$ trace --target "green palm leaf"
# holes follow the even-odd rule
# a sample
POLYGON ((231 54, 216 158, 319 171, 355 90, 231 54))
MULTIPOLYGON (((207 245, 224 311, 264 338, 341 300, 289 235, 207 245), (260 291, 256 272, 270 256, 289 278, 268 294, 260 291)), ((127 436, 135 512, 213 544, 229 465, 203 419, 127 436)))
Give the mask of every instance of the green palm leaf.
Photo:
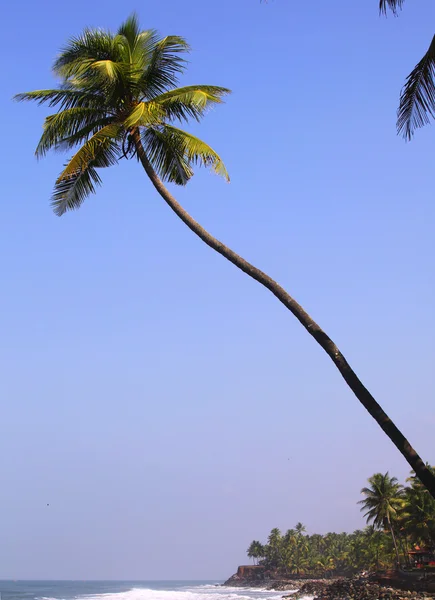
POLYGON ((179 76, 184 70, 187 62, 180 54, 187 52, 191 49, 183 37, 175 36, 168 36, 154 44, 148 65, 140 79, 139 84, 145 98, 152 99, 156 96, 165 92, 177 84, 179 76))
POLYGON ((114 124, 114 116, 99 119, 97 118, 76 132, 69 136, 59 140, 53 147, 54 150, 64 151, 75 147, 78 145, 88 141, 93 135, 108 125, 114 124))
MULTIPOLYGON (((141 34, 139 23, 137 16, 134 12, 133 14, 129 16, 123 24, 118 28, 117 35, 123 37, 127 43, 130 51, 134 51, 136 45, 141 34)), ((114 39, 117 41, 117 38, 114 39)))
POLYGON ((163 181, 168 181, 180 185, 185 185, 193 175, 193 170, 188 161, 181 143, 168 134, 166 127, 154 127, 152 128, 146 128, 142 133, 142 142, 146 153, 153 167, 157 172, 163 181))
POLYGON ((118 141, 119 127, 115 125, 109 125, 98 132, 86 143, 79 150, 67 164, 57 179, 51 201, 53 209, 56 215, 60 216, 69 210, 77 210, 90 193, 95 193, 95 185, 101 185, 101 180, 95 168, 108 167, 117 163, 119 158, 120 152, 118 141))
POLYGON ((216 104, 220 104, 223 102, 222 97, 231 92, 226 88, 216 86, 199 85, 195 86, 188 86, 181 88, 177 88, 168 92, 159 95, 153 100, 163 107, 167 117, 171 120, 188 121, 191 117, 198 121, 203 117, 207 109, 216 104))
POLYGON ((180 140, 180 144, 184 147, 184 151, 189 161, 193 164, 198 164, 202 166, 211 168, 216 174, 225 178, 228 183, 230 180, 228 172, 220 156, 207 144, 193 135, 172 126, 166 125, 165 128, 174 138, 180 140))
POLYGON ((115 124, 109 124, 98 131, 82 146, 70 160, 57 180, 60 181, 75 176, 75 174, 84 170, 90 165, 101 167, 107 167, 118 163, 120 152, 119 144, 121 129, 119 125, 115 124))
POLYGON ((407 139, 411 139, 415 129, 424 126, 430 122, 430 117, 435 118, 435 35, 426 53, 407 78, 405 85, 401 93, 397 122, 397 131, 407 139))
POLYGON ((41 105, 47 103, 49 107, 59 106, 59 111, 73 108, 84 107, 92 107, 97 108, 101 107, 103 98, 102 94, 92 93, 83 90, 61 89, 36 90, 31 92, 21 93, 14 96, 15 100, 20 102, 25 101, 34 101, 41 105))
POLYGON ((73 176, 66 179, 61 179, 56 182, 51 201, 52 208, 57 216, 61 216, 66 212, 70 210, 77 210, 89 195, 96 193, 95 187, 101 185, 101 179, 93 166, 89 165, 86 169, 78 172, 73 176))
POLYGON ((76 139, 75 144, 79 140, 83 140, 83 131, 86 130, 87 136, 97 128, 107 124, 114 117, 104 118, 104 114, 98 114, 93 108, 83 107, 74 107, 76 108, 67 109, 47 117, 44 123, 44 130, 37 147, 35 153, 37 157, 42 157, 52 148, 56 148, 66 140, 76 139), (78 132, 82 135, 77 137, 78 132))
POLYGON ((212 168, 214 172, 222 176, 229 182, 229 175, 221 158, 213 149, 200 139, 182 130, 166 124, 160 127, 148 128, 143 134, 142 139, 146 153, 150 158, 151 162, 163 180, 172 182, 184 186, 193 175, 192 165, 197 164, 212 168))
POLYGON ((147 102, 141 102, 137 104, 126 118, 124 123, 125 128, 131 128, 139 126, 143 127, 144 126, 155 125, 161 122, 165 118, 165 113, 162 107, 155 102, 151 101, 147 102))
POLYGON ((89 68, 92 63, 97 61, 106 60, 119 61, 122 57, 118 44, 115 44, 113 35, 100 29, 85 29, 81 36, 71 38, 54 63, 53 70, 56 75, 61 78, 67 80, 73 77, 81 77, 89 68))

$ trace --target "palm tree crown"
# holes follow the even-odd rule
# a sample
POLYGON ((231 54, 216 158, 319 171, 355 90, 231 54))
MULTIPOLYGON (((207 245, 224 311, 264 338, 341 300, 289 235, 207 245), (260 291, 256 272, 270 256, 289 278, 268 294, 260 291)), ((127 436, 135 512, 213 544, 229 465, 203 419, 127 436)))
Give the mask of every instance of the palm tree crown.
POLYGON ((361 511, 365 511, 365 516, 368 523, 371 522, 375 527, 382 528, 386 528, 387 524, 394 520, 403 503, 403 489, 396 477, 390 477, 388 472, 385 474, 377 473, 370 477, 368 481, 370 487, 364 487, 360 492, 366 497, 358 503, 362 505, 361 511))
POLYGON ((377 528, 389 529, 390 531, 396 555, 396 562, 399 563, 399 553, 396 541, 393 524, 397 519, 398 513, 403 506, 403 488, 395 477, 390 477, 388 472, 384 474, 377 473, 368 479, 369 487, 364 487, 360 492, 366 497, 358 503, 362 505, 361 511, 366 511, 364 515, 367 519, 367 523, 371 522, 377 528))
POLYGON ((198 121, 203 117, 209 107, 222 102, 222 97, 230 92, 226 88, 208 85, 195 85, 177 88, 178 79, 187 64, 183 55, 190 50, 183 37, 174 36, 160 37, 155 30, 140 31, 137 18, 133 15, 122 24, 116 34, 102 30, 86 29, 79 37, 71 38, 54 63, 53 72, 61 80, 58 89, 39 90, 16 95, 17 100, 31 100, 58 108, 58 112, 46 118, 42 135, 36 150, 37 157, 44 156, 49 149, 64 150, 78 148, 59 176, 55 184, 52 202, 55 213, 61 215, 71 209, 77 209, 101 181, 97 170, 115 164, 123 157, 131 157, 136 151, 131 135, 134 130, 140 130, 141 141, 149 161, 163 180, 184 186, 192 176, 195 163, 208 166, 228 180, 228 173, 219 155, 202 140, 172 125, 192 118, 198 121))

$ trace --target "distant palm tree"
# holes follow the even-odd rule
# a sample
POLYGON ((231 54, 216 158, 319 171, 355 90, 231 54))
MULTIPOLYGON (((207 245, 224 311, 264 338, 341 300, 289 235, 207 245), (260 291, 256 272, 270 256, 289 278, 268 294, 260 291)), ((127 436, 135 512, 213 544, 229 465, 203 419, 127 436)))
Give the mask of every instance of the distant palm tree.
MULTIPOLYGON (((406 480, 411 484, 405 488, 405 504, 401 516, 404 529, 409 533, 412 541, 416 544, 420 544, 431 548, 435 548, 435 501, 430 495, 426 489, 416 477, 414 473, 406 480)), ((435 472, 435 468, 427 465, 428 468, 435 472)))
POLYGON ((305 526, 300 522, 298 522, 295 527, 296 552, 295 557, 295 565, 297 574, 299 575, 301 567, 305 561, 304 560, 302 554, 305 545, 304 542, 304 534, 306 530, 305 526))
POLYGON ((253 559, 254 564, 258 564, 260 557, 261 559, 264 555, 264 548, 262 544, 258 541, 254 540, 250 545, 247 551, 247 553, 248 557, 253 559))
POLYGON ((423 461, 360 380, 334 342, 296 301, 276 281, 241 257, 205 230, 178 202, 164 185, 165 181, 184 186, 193 176, 193 167, 198 164, 209 167, 228 180, 228 173, 220 156, 206 143, 174 125, 192 118, 199 121, 211 106, 221 103, 229 89, 210 85, 195 85, 179 88, 175 87, 186 63, 182 55, 190 49, 185 40, 177 35, 160 38, 154 30, 142 31, 133 15, 114 33, 88 28, 80 36, 71 39, 55 61, 53 69, 60 82, 59 88, 17 94, 16 99, 34 101, 58 108, 58 112, 45 118, 43 133, 36 149, 37 156, 43 156, 50 150, 68 150, 79 147, 56 180, 52 201, 57 216, 79 207, 101 182, 98 170, 115 164, 122 158, 137 157, 156 190, 178 217, 206 244, 273 293, 298 320, 329 356, 354 394, 396 446, 435 498, 435 476, 427 470, 423 461))
POLYGON ((388 472, 384 474, 377 473, 368 479, 369 487, 364 487, 360 492, 366 497, 358 503, 362 505, 361 511, 365 511, 364 517, 366 517, 368 523, 372 523, 374 527, 386 529, 390 531, 395 551, 397 564, 400 562, 396 538, 393 527, 393 523, 397 518, 399 512, 403 505, 403 488, 395 477, 390 477, 388 472))
MULTIPOLYGON (((401 92, 398 112, 397 125, 398 132, 402 134, 406 139, 411 139, 415 129, 419 128, 429 123, 431 118, 435 118, 435 36, 434 36, 425 54, 408 76, 401 92)), ((385 14, 389 8, 395 15, 402 7, 405 0, 380 0, 379 7, 381 12, 385 14)))

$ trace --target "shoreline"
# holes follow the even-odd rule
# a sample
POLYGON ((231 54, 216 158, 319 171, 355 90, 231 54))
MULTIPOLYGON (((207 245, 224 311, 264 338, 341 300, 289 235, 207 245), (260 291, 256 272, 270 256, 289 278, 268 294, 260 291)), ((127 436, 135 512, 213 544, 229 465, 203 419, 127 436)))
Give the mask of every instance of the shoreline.
POLYGON ((418 575, 412 579, 402 578, 399 573, 388 572, 377 574, 329 578, 301 577, 272 579, 258 578, 243 578, 236 574, 229 578, 222 586, 226 587, 249 588, 260 588, 276 592, 283 591, 293 592, 291 594, 283 595, 283 599, 296 600, 309 596, 317 600, 425 600, 435 599, 435 573, 428 576, 424 574, 418 575))
POLYGON ((303 577, 292 579, 258 579, 253 580, 237 578, 233 576, 220 586, 245 589, 252 588, 260 588, 270 591, 295 591, 295 592, 305 585, 309 584, 316 585, 327 585, 341 579, 337 577, 328 579, 324 578, 307 577, 303 577))

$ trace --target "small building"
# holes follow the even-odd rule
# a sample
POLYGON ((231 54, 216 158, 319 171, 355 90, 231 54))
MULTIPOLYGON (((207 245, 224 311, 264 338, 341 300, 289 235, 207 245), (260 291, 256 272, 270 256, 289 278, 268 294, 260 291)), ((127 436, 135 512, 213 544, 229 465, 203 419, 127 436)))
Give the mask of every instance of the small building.
POLYGON ((435 569, 435 556, 433 552, 428 549, 424 549, 416 548, 415 550, 408 552, 409 560, 411 566, 418 569, 429 567, 435 569))

